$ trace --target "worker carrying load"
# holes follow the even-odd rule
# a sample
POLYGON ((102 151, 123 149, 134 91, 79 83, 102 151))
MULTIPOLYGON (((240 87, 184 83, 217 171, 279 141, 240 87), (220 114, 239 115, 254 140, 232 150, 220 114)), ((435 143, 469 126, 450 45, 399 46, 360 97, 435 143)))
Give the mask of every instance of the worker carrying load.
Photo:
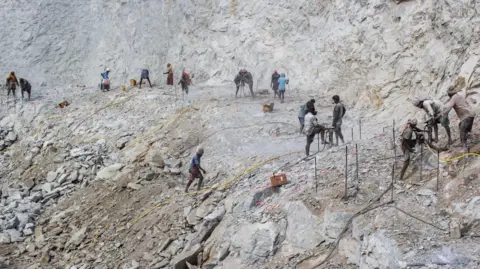
POLYGON ((149 70, 147 69, 142 69, 141 73, 141 77, 139 87, 141 89, 143 79, 146 79, 148 82, 151 89, 152 87, 149 77, 149 70))
POLYGON ((31 85, 26 79, 22 78, 20 78, 20 83, 22 99, 24 98, 24 92, 27 92, 28 96, 28 99, 30 102, 31 98, 31 85))
POLYGON ((240 87, 242 87, 242 90, 246 83, 247 84, 248 84, 251 94, 252 98, 254 97, 253 88, 253 78, 252 74, 245 69, 241 69, 234 79, 234 83, 236 84, 236 93, 235 95, 237 98, 240 87))
POLYGON ((111 69, 107 68, 105 70, 101 75, 102 78, 100 87, 102 91, 109 91, 110 89, 110 85, 109 76, 110 70, 111 69))
POLYGON ((188 190, 190 186, 197 177, 199 180, 197 187, 197 190, 200 190, 204 177, 203 178, 202 171, 205 175, 207 172, 201 167, 200 163, 201 157, 202 157, 204 152, 203 148, 199 147, 198 146, 196 153, 192 159, 190 163, 189 172, 189 179, 186 186, 185 193, 188 193, 188 190))
MULTIPOLYGON (((413 100, 413 104, 417 107, 424 110, 426 114, 425 114, 428 121, 430 121, 429 125, 433 127, 434 137, 433 141, 438 142, 438 122, 445 128, 448 138, 448 144, 452 145, 451 132, 449 125, 450 123, 449 119, 448 114, 441 114, 445 109, 444 104, 439 100, 428 98, 417 97, 413 100), (438 115, 440 118, 436 119, 438 115)), ((430 142, 431 137, 429 137, 430 142)))
POLYGON ((16 87, 19 86, 19 83, 14 72, 12 71, 7 77, 6 82, 7 92, 7 96, 9 96, 11 91, 14 98, 16 97, 16 87))
POLYGON ((189 87, 191 83, 191 79, 188 73, 184 71, 182 73, 181 79, 178 84, 181 84, 182 90, 183 91, 188 95, 188 87, 189 87))

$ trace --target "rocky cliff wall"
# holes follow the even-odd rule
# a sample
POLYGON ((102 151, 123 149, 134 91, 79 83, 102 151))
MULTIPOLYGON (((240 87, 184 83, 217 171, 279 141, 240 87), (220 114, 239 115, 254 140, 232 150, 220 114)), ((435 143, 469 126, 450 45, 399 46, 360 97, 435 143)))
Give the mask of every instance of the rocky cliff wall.
POLYGON ((22 1, 6 0, 0 3, 1 14, 0 27, 3 33, 0 43, 0 72, 5 75, 12 69, 38 86, 45 81, 49 86, 60 82, 70 84, 97 84, 104 67, 112 68, 112 84, 125 83, 128 78, 138 77, 142 67, 150 67, 152 79, 157 83, 164 83, 165 78, 161 73, 165 71, 167 62, 173 63, 177 77, 183 67, 196 75, 196 81, 211 84, 230 83, 238 69, 244 67, 251 70, 260 88, 268 87, 271 68, 277 68, 291 77, 291 87, 318 94, 338 92, 351 104, 360 107, 395 107, 403 102, 407 96, 417 92, 439 95, 456 78, 466 61, 479 53, 480 41, 480 2, 475 0, 415 0, 396 3, 390 0, 321 1, 301 0, 260 1, 216 0, 109 0, 105 1, 63 0, 22 1))

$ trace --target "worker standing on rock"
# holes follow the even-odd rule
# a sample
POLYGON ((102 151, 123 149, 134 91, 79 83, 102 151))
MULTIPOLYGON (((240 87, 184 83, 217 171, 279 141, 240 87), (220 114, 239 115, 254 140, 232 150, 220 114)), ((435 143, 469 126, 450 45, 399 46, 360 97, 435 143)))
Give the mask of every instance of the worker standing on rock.
POLYGON ((280 97, 278 92, 278 88, 279 86, 278 81, 280 77, 280 74, 274 68, 271 78, 271 87, 274 92, 274 98, 278 95, 280 97))
POLYGON ((16 88, 19 84, 19 83, 14 72, 12 71, 7 77, 6 83, 7 89, 7 95, 8 97, 11 91, 13 96, 15 99, 16 97, 16 88))
POLYGON ((167 74, 167 85, 171 85, 175 84, 173 82, 173 69, 171 64, 169 62, 167 65, 167 72, 163 73, 166 74, 167 74))
POLYGON ((344 144, 344 140, 343 135, 341 131, 342 119, 345 114, 346 110, 344 106, 340 101, 340 99, 338 95, 333 95, 332 99, 334 103, 333 118, 333 122, 332 127, 334 128, 336 139, 336 146, 338 146, 339 137, 341 141, 343 145, 344 144))
POLYGON ((308 110, 313 111, 314 115, 316 115, 315 106, 314 108, 315 101, 316 100, 312 99, 308 101, 307 102, 307 103, 300 106, 300 110, 298 116, 298 117, 300 124, 300 133, 304 132, 303 131, 304 126, 305 122, 305 116, 308 110))
POLYGON ((183 91, 188 95, 188 87, 191 83, 191 80, 189 74, 187 72, 183 71, 182 74, 181 79, 178 84, 181 84, 182 90, 183 91))
POLYGON ((149 77, 149 70, 147 69, 142 69, 141 74, 141 76, 139 88, 141 89, 143 79, 146 79, 148 82, 151 89, 152 87, 149 77))
POLYGON ((22 99, 24 98, 24 92, 27 92, 28 96, 28 100, 30 101, 31 99, 31 84, 26 80, 22 78, 20 78, 20 83, 22 99))
POLYGON ((438 141, 438 122, 445 128, 448 138, 448 144, 452 145, 451 132, 449 125, 450 124, 447 112, 447 114, 440 115, 445 108, 443 103, 439 100, 431 99, 416 98, 413 102, 414 105, 424 110, 431 124, 429 125, 433 126, 434 134, 434 141, 438 141), (438 120, 435 119, 439 116, 438 120))
POLYGON ((401 146, 403 153, 403 165, 402 169, 400 173, 400 180, 403 180, 406 171, 409 165, 410 161, 410 153, 414 150, 416 143, 423 143, 423 135, 420 129, 416 128, 417 123, 417 119, 409 119, 406 126, 401 135, 401 146), (415 132, 415 139, 413 139, 413 135, 415 132))
POLYGON ((310 148, 311 145, 315 137, 315 135, 320 133, 321 137, 322 144, 326 143, 325 142, 325 138, 324 137, 326 128, 323 126, 318 124, 318 119, 314 116, 318 113, 317 112, 312 110, 313 109, 308 109, 306 114, 305 117, 305 125, 303 129, 303 131, 307 138, 307 144, 306 142, 305 152, 307 157, 309 156, 310 148))
POLYGON ((281 73, 280 77, 278 81, 279 85, 279 96, 281 101, 279 102, 284 103, 284 96, 286 88, 286 84, 287 86, 289 82, 289 79, 286 78, 285 73, 281 73))
POLYGON ((108 68, 107 67, 103 73, 101 73, 102 80, 101 81, 101 90, 104 91, 108 91, 110 90, 110 86, 109 75, 110 69, 108 68))
POLYGON ((185 193, 188 193, 188 190, 190 186, 197 177, 199 180, 197 190, 200 190, 201 186, 202 183, 204 178, 203 177, 202 172, 206 174, 206 171, 201 167, 200 163, 201 157, 202 157, 204 152, 203 148, 199 147, 196 152, 196 153, 192 159, 190 164, 189 173, 189 180, 187 183, 186 190, 185 188, 185 193))
POLYGON ((452 108, 454 109, 460 121, 459 125, 460 135, 460 139, 461 145, 465 148, 467 148, 467 137, 468 133, 472 131, 472 128, 475 115, 470 107, 467 102, 464 93, 460 92, 461 88, 460 87, 450 86, 447 91, 447 93, 450 98, 449 102, 445 106, 443 110, 440 114, 436 116, 435 120, 439 120, 442 116, 447 115, 452 108))

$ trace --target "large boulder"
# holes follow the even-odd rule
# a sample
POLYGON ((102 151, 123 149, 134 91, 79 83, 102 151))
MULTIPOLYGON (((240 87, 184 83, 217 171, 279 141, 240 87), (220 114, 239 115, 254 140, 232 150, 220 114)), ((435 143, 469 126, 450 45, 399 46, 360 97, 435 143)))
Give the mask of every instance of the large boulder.
POLYGON ((304 203, 300 201, 296 201, 286 204, 284 208, 287 214, 288 225, 286 232, 286 242, 299 252, 305 250, 313 249, 325 240, 322 234, 322 220, 310 211, 304 203))
POLYGON ((361 256, 360 261, 359 268, 400 268, 400 264, 399 264, 402 260, 403 255, 396 242, 392 239, 386 236, 384 230, 378 230, 378 231, 366 237, 361 248, 361 256))
POLYGON ((273 222, 268 222, 263 224, 257 223, 253 224, 243 225, 239 231, 233 235, 231 243, 233 248, 240 252, 240 256, 245 263, 249 264, 253 264, 260 261, 263 261, 267 258, 275 254, 281 241, 283 241, 280 235, 282 232, 280 226, 273 222))
POLYGON ((352 216, 352 214, 344 211, 334 211, 330 208, 327 208, 324 212, 324 218, 322 235, 327 242, 334 242, 340 234, 343 229, 348 221, 352 216))

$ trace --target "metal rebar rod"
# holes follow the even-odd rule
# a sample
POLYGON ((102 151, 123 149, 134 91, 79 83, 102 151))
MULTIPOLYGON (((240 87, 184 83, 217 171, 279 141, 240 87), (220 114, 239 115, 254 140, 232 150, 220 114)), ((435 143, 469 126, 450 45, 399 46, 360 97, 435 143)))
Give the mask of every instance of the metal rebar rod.
POLYGON ((362 132, 361 123, 361 119, 359 119, 359 138, 361 141, 362 137, 362 132))
POLYGON ((391 200, 393 203, 394 199, 394 179, 395 167, 395 163, 393 163, 392 166, 392 177, 391 186, 392 184, 391 189, 391 200))
POLYGON ((423 148, 424 144, 422 143, 421 142, 420 156, 421 154, 420 159, 420 183, 423 179, 423 148))
POLYGON ((347 184, 348 176, 348 146, 345 146, 345 182, 344 199, 346 200, 348 199, 348 195, 347 197, 348 192, 347 188, 348 188, 347 184))
POLYGON ((440 152, 437 148, 437 173, 436 188, 437 192, 439 189, 439 168, 440 168, 439 164, 440 162, 439 163, 440 156, 439 158, 440 154, 440 152))
POLYGON ((359 173, 358 158, 359 153, 358 148, 358 144, 354 145, 356 146, 356 179, 359 185, 359 173))
POLYGON ((317 193, 318 188, 317 173, 317 165, 316 156, 313 158, 315 159, 314 164, 315 162, 315 192, 317 193))
POLYGON ((320 152, 320 142, 319 138, 320 134, 317 134, 317 144, 318 150, 317 148, 318 152, 320 152))
POLYGON ((395 158, 395 164, 396 162, 396 151, 395 136, 395 120, 393 120, 392 136, 392 141, 393 151, 395 158))

